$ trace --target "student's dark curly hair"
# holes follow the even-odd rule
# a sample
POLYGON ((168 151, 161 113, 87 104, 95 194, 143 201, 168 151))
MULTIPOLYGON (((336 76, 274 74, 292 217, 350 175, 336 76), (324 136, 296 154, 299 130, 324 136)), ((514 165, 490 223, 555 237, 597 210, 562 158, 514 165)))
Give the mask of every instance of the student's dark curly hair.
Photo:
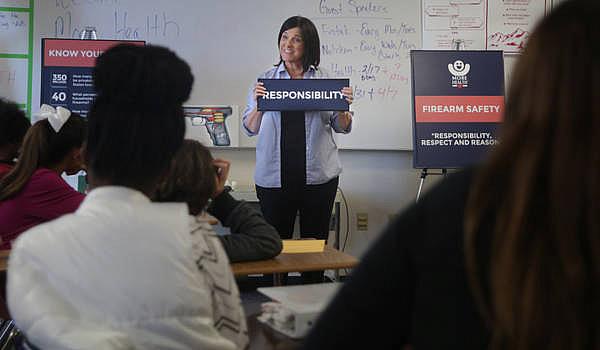
POLYGON ((98 58, 93 75, 97 96, 89 114, 89 134, 86 153, 86 158, 91 179, 95 181, 134 188, 146 192, 152 192, 160 177, 166 173, 171 159, 182 143, 185 128, 182 103, 188 99, 193 83, 193 77, 189 65, 167 48, 155 46, 118 45, 108 50, 98 58))
POLYGON ((159 186, 155 195, 155 200, 161 202, 184 202, 188 204, 190 215, 199 215, 205 208, 211 195, 215 192, 217 177, 215 168, 213 164, 213 158, 209 150, 199 142, 194 140, 184 140, 183 144, 175 155, 169 174, 159 186))
POLYGON ((8 145, 19 144, 22 142, 25 135, 31 124, 29 120, 17 104, 0 98, 0 148, 8 145))

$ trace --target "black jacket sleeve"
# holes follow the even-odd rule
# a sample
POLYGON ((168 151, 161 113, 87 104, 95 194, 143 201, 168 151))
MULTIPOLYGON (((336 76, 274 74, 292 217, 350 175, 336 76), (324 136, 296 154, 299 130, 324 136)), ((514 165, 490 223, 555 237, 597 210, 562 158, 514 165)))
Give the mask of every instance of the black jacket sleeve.
POLYGON ((213 200, 207 210, 209 214, 214 216, 226 227, 230 227, 231 235, 219 236, 230 261, 233 262, 269 259, 278 255, 281 251, 282 247, 282 243, 279 235, 275 228, 266 222, 260 211, 247 202, 235 200, 228 192, 223 192, 213 200))
POLYGON ((303 344, 303 349, 402 349, 408 341, 414 282, 414 273, 406 247, 407 243, 404 238, 396 234, 399 227, 414 228, 414 213, 409 212, 403 216, 383 233, 381 238, 374 244, 355 270, 323 313, 303 344))
POLYGON ((409 344, 415 349, 486 349, 487 333, 471 294, 464 263, 464 211, 471 180, 471 172, 462 172, 450 176, 430 191, 417 203, 404 210, 385 230, 368 251, 321 316, 305 340, 304 349, 402 349, 409 344))

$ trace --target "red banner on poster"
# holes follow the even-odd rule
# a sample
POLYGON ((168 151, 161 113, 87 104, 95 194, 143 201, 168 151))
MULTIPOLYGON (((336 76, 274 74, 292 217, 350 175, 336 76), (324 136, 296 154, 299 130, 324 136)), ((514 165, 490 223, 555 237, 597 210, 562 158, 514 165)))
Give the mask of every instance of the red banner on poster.
MULTIPOLYGON (((43 66, 62 67, 94 67, 96 58, 105 51, 111 47, 124 42, 112 40, 76 40, 54 39, 45 39, 43 53, 43 66)), ((144 45, 145 41, 128 41, 127 43, 133 45, 144 45)))
POLYGON ((480 123, 489 122, 498 123, 502 121, 504 109, 504 96, 415 96, 415 114, 416 122, 431 122, 448 123, 475 122, 480 123))

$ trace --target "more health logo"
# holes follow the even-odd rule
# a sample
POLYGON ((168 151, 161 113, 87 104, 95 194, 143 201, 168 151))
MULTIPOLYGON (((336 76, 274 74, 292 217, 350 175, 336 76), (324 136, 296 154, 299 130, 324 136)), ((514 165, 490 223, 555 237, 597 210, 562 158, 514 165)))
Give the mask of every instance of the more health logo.
POLYGON ((457 60, 453 63, 448 65, 448 69, 452 76, 452 87, 461 88, 468 87, 468 80, 467 75, 470 70, 470 64, 466 63, 466 64, 461 60, 457 60))

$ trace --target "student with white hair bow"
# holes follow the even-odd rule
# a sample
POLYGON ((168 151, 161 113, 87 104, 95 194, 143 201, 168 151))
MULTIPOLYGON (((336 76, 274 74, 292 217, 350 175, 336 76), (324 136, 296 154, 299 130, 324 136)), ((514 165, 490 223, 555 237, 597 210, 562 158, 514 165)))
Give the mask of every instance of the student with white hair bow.
POLYGON ((63 107, 54 108, 43 104, 38 115, 40 119, 29 129, 24 139, 19 160, 15 166, 0 182, 0 234, 1 240, 0 249, 7 249, 11 247, 11 243, 19 234, 36 225, 53 219, 76 210, 85 196, 72 188, 60 177, 63 172, 69 175, 75 174, 84 168, 82 150, 87 134, 87 128, 85 119, 63 107))

